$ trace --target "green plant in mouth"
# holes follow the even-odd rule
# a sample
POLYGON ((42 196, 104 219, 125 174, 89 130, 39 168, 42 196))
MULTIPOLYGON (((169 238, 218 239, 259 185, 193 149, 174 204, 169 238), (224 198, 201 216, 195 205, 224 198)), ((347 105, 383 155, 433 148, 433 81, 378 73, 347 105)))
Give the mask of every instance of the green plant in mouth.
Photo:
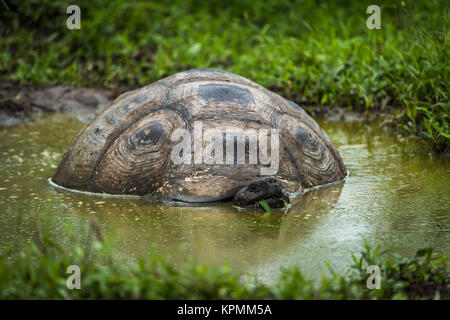
MULTIPOLYGON (((258 201, 258 204, 264 209, 266 213, 272 213, 272 209, 269 204, 268 204, 266 200, 262 200, 258 201)), ((285 213, 287 213, 291 207, 290 203, 289 203, 284 200, 283 199, 284 204, 283 211, 285 213)))
POLYGON ((283 199, 284 205, 284 213, 286 213, 290 210, 291 206, 291 204, 284 200, 283 199))
POLYGON ((272 209, 271 208, 269 205, 266 200, 261 200, 257 202, 260 204, 259 205, 267 212, 265 213, 272 213, 272 209))

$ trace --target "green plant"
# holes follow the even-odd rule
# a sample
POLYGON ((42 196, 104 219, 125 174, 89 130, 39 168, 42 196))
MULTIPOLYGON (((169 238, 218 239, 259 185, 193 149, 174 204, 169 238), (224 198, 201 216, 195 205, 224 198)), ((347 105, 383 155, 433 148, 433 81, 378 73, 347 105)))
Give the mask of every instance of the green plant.
POLYGON ((371 1, 329 2, 308 0, 287 2, 268 0, 261 3, 253 1, 168 1, 112 1, 105 5, 102 0, 78 1, 82 14, 82 30, 69 31, 65 26, 65 2, 31 0, 19 5, 8 2, 9 10, 0 10, 0 77, 22 83, 54 84, 58 83, 128 89, 142 86, 179 71, 199 67, 222 68, 249 78, 304 106, 336 107, 368 113, 382 113, 391 119, 391 124, 404 133, 426 139, 436 151, 445 152, 449 150, 449 52, 449 2, 444 0, 410 1, 389 1, 382 4, 382 29, 368 30, 365 23, 367 7, 371 1))
POLYGON ((359 257, 353 255, 353 264, 345 275, 341 275, 330 269, 331 275, 323 277, 319 284, 306 278, 297 267, 293 266, 284 268, 280 277, 273 286, 262 285, 250 277, 244 281, 242 276, 226 267, 212 268, 189 261, 175 267, 153 250, 148 259, 141 259, 132 264, 121 262, 114 258, 110 241, 99 241, 101 233, 91 225, 95 237, 89 246, 82 246, 77 243, 67 248, 56 243, 46 236, 41 236, 17 253, 8 248, 2 249, 0 256, 0 299, 395 299, 450 298, 450 290, 449 285, 450 275, 447 270, 448 256, 434 252, 431 248, 421 249, 411 258, 405 258, 395 254, 380 260, 388 251, 381 252, 378 247, 374 250, 366 243, 359 257), (366 287, 367 269, 368 265, 378 265, 382 272, 381 290, 370 290, 366 287), (79 265, 82 275, 81 290, 68 290, 66 286, 68 276, 66 272, 68 265, 79 265))
POLYGON ((272 211, 271 207, 270 206, 267 202, 266 200, 262 200, 258 201, 258 202, 260 206, 261 205, 266 212, 267 213, 271 213, 272 211))

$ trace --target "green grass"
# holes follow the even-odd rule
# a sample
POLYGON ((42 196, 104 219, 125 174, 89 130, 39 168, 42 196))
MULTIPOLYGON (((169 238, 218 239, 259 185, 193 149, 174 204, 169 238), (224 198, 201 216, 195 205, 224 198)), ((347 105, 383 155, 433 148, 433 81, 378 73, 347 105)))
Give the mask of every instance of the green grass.
POLYGON ((220 268, 209 268, 191 261, 175 267, 165 261, 164 257, 152 252, 149 259, 142 259, 134 264, 114 263, 110 244, 96 241, 89 246, 74 245, 70 249, 64 248, 48 238, 44 237, 39 240, 31 243, 18 253, 7 248, 0 252, 0 299, 442 299, 450 299, 449 281, 450 275, 447 269, 448 257, 434 252, 430 248, 419 250, 413 258, 403 258, 397 255, 384 257, 378 248, 374 250, 366 244, 360 255, 353 255, 353 264, 346 274, 340 275, 331 270, 331 276, 324 276, 318 284, 306 278, 296 266, 283 269, 281 276, 273 286, 263 285, 253 280, 243 281, 241 276, 224 267, 220 268), (71 274, 66 273, 68 266, 76 264, 81 268, 81 290, 69 290, 66 285, 67 279, 71 274), (368 265, 379 265, 381 270, 381 289, 369 290, 365 284, 370 274, 366 273, 368 265))
POLYGON ((144 85, 179 71, 199 67, 221 68, 247 77, 305 106, 335 107, 372 113, 381 111, 389 114, 387 122, 409 135, 424 138, 438 151, 447 152, 450 144, 449 35, 449 2, 445 0, 409 1, 379 1, 382 11, 381 30, 367 30, 366 25, 366 9, 373 1, 305 1, 285 2, 273 0, 259 1, 117 1, 76 1, 82 10, 81 30, 70 31, 65 26, 65 9, 73 2, 32 0, 19 4, 5 0, 9 8, 0 10, 0 75, 3 79, 14 80, 24 84, 48 84, 63 83, 81 86, 132 88, 144 85))

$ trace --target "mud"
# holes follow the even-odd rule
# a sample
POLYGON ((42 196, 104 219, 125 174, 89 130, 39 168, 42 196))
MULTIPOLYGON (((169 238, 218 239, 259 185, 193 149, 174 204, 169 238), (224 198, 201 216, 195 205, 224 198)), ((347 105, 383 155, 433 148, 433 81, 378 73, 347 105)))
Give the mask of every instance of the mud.
POLYGON ((56 112, 82 114, 87 113, 95 113, 101 110, 111 103, 112 100, 120 93, 112 90, 84 88, 77 88, 70 86, 63 85, 49 86, 26 86, 9 82, 0 82, 0 125, 10 125, 29 120, 32 115, 43 113, 54 113, 56 112))

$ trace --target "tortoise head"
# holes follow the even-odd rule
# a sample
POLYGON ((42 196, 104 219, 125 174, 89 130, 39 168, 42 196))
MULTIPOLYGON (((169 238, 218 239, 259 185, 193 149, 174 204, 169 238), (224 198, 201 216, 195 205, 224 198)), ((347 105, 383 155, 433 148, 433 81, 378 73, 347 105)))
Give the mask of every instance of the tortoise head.
POLYGON ((285 190, 280 182, 276 178, 270 177, 267 177, 251 182, 248 186, 243 188, 236 193, 233 201, 233 205, 243 208, 255 208, 260 200, 264 200, 268 203, 271 208, 281 208, 285 206, 285 202, 289 203, 289 195, 285 190))

